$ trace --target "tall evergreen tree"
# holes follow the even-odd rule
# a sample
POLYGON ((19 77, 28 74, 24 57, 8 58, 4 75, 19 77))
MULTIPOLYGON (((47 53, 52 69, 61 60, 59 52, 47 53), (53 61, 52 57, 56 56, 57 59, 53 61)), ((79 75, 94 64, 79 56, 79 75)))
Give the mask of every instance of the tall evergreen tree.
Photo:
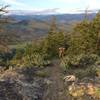
POLYGON ((97 14, 93 20, 89 22, 88 20, 83 20, 81 23, 77 24, 75 28, 74 29, 73 33, 71 34, 69 43, 70 47, 69 46, 68 52, 71 52, 73 54, 88 53, 97 53, 100 51, 97 51, 98 46, 100 41, 99 40, 100 35, 99 37, 100 29, 100 13, 97 13, 97 14))
POLYGON ((46 53, 51 55, 52 56, 57 56, 58 54, 58 48, 63 46, 64 48, 65 42, 65 37, 63 32, 60 32, 57 26, 56 18, 54 16, 51 22, 50 28, 48 32, 48 34, 44 41, 43 51, 46 52, 46 53))

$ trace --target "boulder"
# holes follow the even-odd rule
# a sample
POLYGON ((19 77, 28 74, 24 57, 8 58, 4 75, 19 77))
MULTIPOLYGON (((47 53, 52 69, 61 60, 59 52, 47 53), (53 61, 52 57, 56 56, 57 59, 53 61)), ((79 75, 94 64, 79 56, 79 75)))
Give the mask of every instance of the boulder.
POLYGON ((75 82, 76 81, 76 77, 73 75, 70 75, 66 76, 63 78, 65 82, 75 82))

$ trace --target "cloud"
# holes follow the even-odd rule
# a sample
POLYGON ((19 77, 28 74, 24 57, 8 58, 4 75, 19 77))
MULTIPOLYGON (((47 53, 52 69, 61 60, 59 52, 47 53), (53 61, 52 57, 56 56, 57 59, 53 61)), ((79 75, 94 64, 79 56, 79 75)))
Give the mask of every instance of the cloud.
POLYGON ((29 0, 29 4, 27 3, 25 2, 27 1, 22 2, 19 0, 0 0, 1 1, 2 1, 6 4, 7 4, 11 5, 10 9, 25 10, 32 10, 39 11, 49 9, 58 8, 60 8, 55 10, 55 11, 63 13, 76 12, 79 10, 85 10, 88 6, 88 10, 96 9, 100 9, 100 0, 29 0), (51 2, 51 6, 50 4, 51 2), (33 7, 32 5, 33 3, 33 7), (43 1, 45 2, 42 2, 43 1), (39 6, 36 6, 37 5, 39 6))
POLYGON ((58 12, 60 12, 60 13, 77 13, 81 11, 85 11, 85 9, 91 10, 90 11, 96 11, 97 10, 97 11, 100 10, 100 0, 54 0, 55 2, 57 2, 57 3, 65 3, 67 5, 59 9, 58 12), (67 6, 68 5, 68 6, 67 6))
POLYGON ((81 0, 53 0, 53 1, 65 3, 74 3, 81 2, 81 0))
POLYGON ((58 3, 64 4, 68 5, 66 4, 78 4, 84 1, 87 1, 85 0, 51 0, 58 3))
POLYGON ((18 0, 1 0, 4 2, 8 4, 10 4, 19 5, 20 6, 24 4, 16 1, 18 0))
POLYGON ((14 6, 18 9, 23 10, 27 8, 30 9, 31 9, 33 8, 28 5, 21 2, 18 2, 18 0, 2 0, 3 2, 9 5, 14 6))
POLYGON ((81 5, 85 6, 83 7, 87 7, 87 6, 91 9, 98 9, 99 8, 100 10, 100 0, 53 0, 58 3, 62 3, 71 4, 69 5, 74 4, 76 5, 77 3, 77 6, 81 5), (78 4, 79 4, 80 5, 78 5, 78 4))
POLYGON ((89 0, 87 2, 87 3, 90 9, 100 9, 100 1, 98 0, 91 0, 93 1, 89 0))

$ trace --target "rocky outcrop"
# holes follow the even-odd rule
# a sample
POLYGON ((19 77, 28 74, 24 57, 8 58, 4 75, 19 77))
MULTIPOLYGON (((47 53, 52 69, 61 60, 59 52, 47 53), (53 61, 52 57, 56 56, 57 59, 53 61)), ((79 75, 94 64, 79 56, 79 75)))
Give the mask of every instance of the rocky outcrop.
POLYGON ((19 68, 12 70, 8 70, 4 72, 4 73, 0 75, 0 100, 41 100, 43 93, 44 85, 45 83, 43 78, 41 77, 35 76, 35 69, 33 68, 19 68))
POLYGON ((69 97, 70 95, 72 99, 69 100, 71 100, 75 98, 78 100, 100 100, 100 78, 99 77, 95 77, 95 79, 85 77, 84 79, 76 81, 76 77, 72 75, 71 75, 67 76, 66 75, 65 79, 68 84, 69 82, 71 83, 66 85, 66 87, 67 85, 66 90, 69 90, 67 91, 69 95, 69 97), (70 81, 68 80, 71 79, 70 81), (68 77, 70 76, 70 78, 68 77))

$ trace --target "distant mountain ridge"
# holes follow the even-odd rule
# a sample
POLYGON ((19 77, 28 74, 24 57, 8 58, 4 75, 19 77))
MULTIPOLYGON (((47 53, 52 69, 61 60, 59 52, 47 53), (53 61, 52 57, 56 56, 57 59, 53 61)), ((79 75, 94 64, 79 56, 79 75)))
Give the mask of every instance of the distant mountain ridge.
MULTIPOLYGON (((51 16, 55 16, 56 20, 59 22, 63 21, 64 22, 69 21, 67 22, 72 21, 74 20, 79 21, 83 19, 84 19, 85 14, 83 13, 79 14, 57 14, 43 15, 8 15, 9 17, 16 20, 21 20, 19 21, 24 20, 28 20, 32 19, 44 21, 48 21, 53 17, 51 16)), ((89 13, 87 16, 87 17, 90 21, 93 17, 94 19, 94 16, 97 14, 95 13, 89 13)))
MULTIPOLYGON (((7 24, 4 29, 5 31, 0 33, 0 37, 3 34, 8 35, 6 36, 10 35, 8 36, 12 35, 16 35, 17 36, 17 40, 22 41, 30 41, 34 39, 35 37, 35 39, 40 38, 46 35, 47 35, 48 31, 50 27, 51 21, 52 16, 55 16, 57 25, 59 29, 63 30, 66 34, 67 33, 71 31, 74 24, 84 19, 85 15, 83 14, 53 14, 55 15, 51 14, 53 15, 8 15, 8 17, 11 21, 11 23, 7 24)), ((90 20, 93 19, 96 14, 97 13, 89 13, 87 17, 89 21, 90 20)))
MULTIPOLYGON (((60 9, 58 8, 53 8, 51 9, 43 9, 39 10, 33 9, 35 10, 9 10, 8 16, 9 15, 50 15, 54 14, 52 15, 63 14, 84 14, 86 10, 86 9, 81 9, 77 10, 79 9, 75 10, 76 9, 69 11, 66 10, 65 12, 67 13, 60 12, 60 9)), ((89 13, 97 13, 100 9, 87 9, 88 14, 89 13)))

